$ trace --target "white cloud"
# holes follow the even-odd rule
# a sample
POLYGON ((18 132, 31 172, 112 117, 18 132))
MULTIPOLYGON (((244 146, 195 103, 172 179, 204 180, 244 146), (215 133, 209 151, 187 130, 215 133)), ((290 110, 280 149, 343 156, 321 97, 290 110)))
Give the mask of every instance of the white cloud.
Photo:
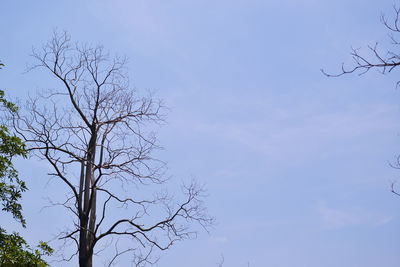
POLYGON ((376 226, 380 226, 388 223, 392 220, 392 216, 386 216, 361 209, 341 209, 328 207, 324 202, 320 202, 316 208, 323 225, 324 229, 335 229, 361 225, 376 226))
POLYGON ((372 112, 366 113, 361 110, 351 110, 320 113, 317 111, 308 114, 295 109, 288 109, 284 111, 280 108, 270 110, 270 114, 264 118, 251 122, 244 121, 228 122, 198 122, 188 129, 194 129, 188 134, 201 135, 207 134, 210 137, 221 139, 241 145, 270 157, 278 159, 286 158, 294 153, 303 158, 318 154, 314 152, 328 151, 327 147, 332 147, 332 143, 340 144, 385 131, 395 132, 398 128, 397 123, 394 118, 395 113, 393 107, 387 106, 371 107, 372 112))

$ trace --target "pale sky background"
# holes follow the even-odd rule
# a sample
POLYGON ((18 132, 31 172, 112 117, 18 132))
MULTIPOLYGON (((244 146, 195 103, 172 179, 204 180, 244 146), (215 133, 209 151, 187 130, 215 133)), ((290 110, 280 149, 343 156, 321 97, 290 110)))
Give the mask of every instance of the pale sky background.
MULTIPOLYGON (((27 94, 54 83, 49 74, 41 70, 24 74, 25 66, 34 61, 29 56, 32 47, 39 47, 50 38, 55 28, 68 31, 74 41, 103 45, 113 53, 128 55, 131 85, 141 90, 153 89, 170 107, 168 123, 158 131, 160 142, 165 148, 158 156, 169 163, 169 172, 177 182, 194 177, 206 185, 209 194, 206 205, 219 224, 208 234, 201 230, 198 239, 179 243, 163 254, 157 266, 178 267, 214 267, 223 253, 225 260, 224 267, 377 267, 398 267, 400 260, 400 199, 390 192, 391 181, 399 180, 400 173, 387 165, 400 153, 400 94, 394 83, 400 78, 397 70, 385 77, 374 71, 362 76, 352 75, 336 78, 327 78, 321 74, 320 67, 332 72, 339 72, 342 61, 351 64, 350 47, 361 47, 381 41, 382 48, 389 46, 387 32, 379 21, 381 12, 391 15, 393 1, 329 0, 172 0, 22 1, 0 0, 0 59, 6 66, 0 73, 0 88, 6 90, 8 96, 24 100, 27 94)), ((7 229, 20 231, 32 245, 39 240, 48 240, 70 221, 64 210, 57 208, 40 210, 46 205, 46 197, 62 195, 65 188, 53 183, 47 184, 46 165, 35 160, 17 161, 17 166, 31 191, 24 194, 23 205, 28 227, 24 231, 3 212, 0 223, 7 229)), ((52 262, 52 266, 78 266, 77 259, 65 264, 52 262)), ((121 260, 118 266, 130 266, 128 262, 121 260)))

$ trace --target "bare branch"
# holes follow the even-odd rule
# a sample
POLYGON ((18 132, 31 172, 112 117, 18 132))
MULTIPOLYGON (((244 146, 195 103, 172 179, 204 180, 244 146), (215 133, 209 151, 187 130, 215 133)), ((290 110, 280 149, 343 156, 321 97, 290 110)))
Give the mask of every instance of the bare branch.
MULTIPOLYGON (((338 74, 333 74, 329 73, 322 69, 321 68, 321 72, 328 77, 338 77, 346 74, 355 73, 362 75, 366 73, 372 69, 375 69, 379 71, 383 74, 389 73, 400 65, 400 54, 395 53, 390 51, 383 53, 378 50, 378 43, 374 43, 376 44, 368 47, 370 54, 367 56, 360 54, 359 49, 352 48, 351 55, 353 59, 353 66, 348 68, 344 66, 343 62, 341 70, 338 74)), ((381 15, 381 21, 385 28, 390 31, 389 37, 394 45, 398 45, 400 44, 395 37, 395 33, 396 35, 400 34, 400 9, 393 5, 395 16, 391 23, 384 15, 381 15)), ((399 85, 400 80, 397 84, 399 85)))
POLYGON ((206 229, 214 223, 213 219, 206 214, 202 201, 204 190, 194 183, 184 187, 185 200, 179 204, 166 194, 143 194, 142 189, 148 190, 146 185, 153 185, 156 193, 159 186, 169 180, 165 175, 165 163, 153 157, 153 152, 161 148, 151 127, 164 123, 164 103, 151 95, 141 96, 130 88, 125 70, 126 58, 112 57, 101 46, 93 47, 86 45, 72 45, 68 33, 56 33, 41 51, 33 50, 33 56, 37 63, 30 70, 41 68, 47 70, 59 82, 60 88, 41 92, 36 97, 28 99, 25 110, 21 109, 12 119, 15 130, 25 142, 32 154, 49 163, 53 170, 49 175, 59 178, 67 187, 70 192, 64 201, 49 203, 54 206, 62 206, 71 212, 74 219, 71 228, 62 232, 58 238, 67 244, 67 240, 76 245, 76 252, 62 260, 70 260, 77 254, 81 266, 92 266, 92 256, 99 252, 97 244, 106 242, 105 250, 114 242, 115 254, 109 263, 110 267, 121 254, 132 253, 137 267, 157 261, 153 257, 154 249, 166 250, 176 241, 194 237, 197 233, 189 227, 193 223, 197 223, 206 229), (118 249, 118 238, 129 238, 130 246, 123 249, 118 249), (117 209, 124 209, 124 213, 119 213, 117 209), (113 237, 118 237, 115 242, 113 237))

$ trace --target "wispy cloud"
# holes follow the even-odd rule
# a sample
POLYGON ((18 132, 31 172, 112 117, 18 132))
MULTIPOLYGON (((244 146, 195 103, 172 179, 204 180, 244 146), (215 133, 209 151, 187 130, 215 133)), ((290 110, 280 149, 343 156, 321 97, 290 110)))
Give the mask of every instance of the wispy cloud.
POLYGON ((316 208, 319 216, 322 221, 323 228, 328 229, 335 229, 361 225, 374 226, 380 226, 389 223, 393 219, 391 216, 387 216, 357 208, 350 209, 332 208, 327 206, 323 201, 317 204, 316 208))
POLYGON ((353 110, 328 112, 308 114, 304 111, 293 109, 289 109, 285 111, 280 108, 272 109, 269 115, 256 121, 250 121, 240 120, 233 122, 196 122, 191 126, 192 132, 190 133, 197 135, 201 134, 226 141, 232 142, 263 154, 272 158, 282 159, 295 152, 298 156, 307 157, 318 154, 314 152, 326 151, 334 142, 339 143, 348 142, 357 138, 380 133, 389 129, 393 132, 398 128, 394 116, 393 107, 387 106, 379 106, 377 107, 370 107, 372 111, 367 114, 359 110, 353 110))

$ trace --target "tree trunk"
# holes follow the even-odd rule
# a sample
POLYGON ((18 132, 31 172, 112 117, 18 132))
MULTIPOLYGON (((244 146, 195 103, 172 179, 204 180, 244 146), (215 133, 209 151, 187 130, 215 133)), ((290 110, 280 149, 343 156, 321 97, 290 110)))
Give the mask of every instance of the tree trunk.
POLYGON ((80 254, 79 257, 79 266, 82 267, 92 267, 92 256, 94 256, 87 251, 84 255, 81 255, 81 253, 78 254, 80 254))
POLYGON ((88 246, 87 229, 88 219, 87 217, 84 213, 82 217, 80 220, 80 227, 79 246, 79 263, 80 267, 91 267, 91 263, 89 266, 88 257, 89 259, 88 246))
MULTIPOLYGON (((96 149, 96 145, 97 133, 93 131, 88 147, 87 151, 86 164, 86 171, 82 166, 81 173, 81 180, 84 176, 84 190, 83 205, 79 204, 84 207, 83 208, 80 220, 79 254, 79 261, 80 267, 92 267, 92 260, 93 252, 92 245, 94 241, 94 231, 96 219, 96 187, 94 184, 95 180, 93 171, 96 149)), ((82 186, 82 179, 80 184, 82 186)))

